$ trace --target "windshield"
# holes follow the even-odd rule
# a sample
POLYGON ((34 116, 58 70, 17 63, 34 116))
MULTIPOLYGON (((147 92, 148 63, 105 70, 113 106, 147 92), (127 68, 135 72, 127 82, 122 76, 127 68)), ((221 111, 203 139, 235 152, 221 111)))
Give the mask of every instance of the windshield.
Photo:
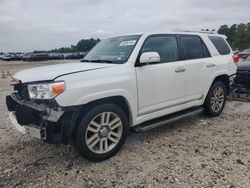
POLYGON ((250 52, 250 49, 247 49, 242 52, 250 52))
POLYGON ((129 58, 135 46, 141 35, 131 35, 127 36, 123 36, 111 38, 103 40, 96 45, 81 61, 84 62, 91 62, 112 63, 122 63, 126 62, 129 58))

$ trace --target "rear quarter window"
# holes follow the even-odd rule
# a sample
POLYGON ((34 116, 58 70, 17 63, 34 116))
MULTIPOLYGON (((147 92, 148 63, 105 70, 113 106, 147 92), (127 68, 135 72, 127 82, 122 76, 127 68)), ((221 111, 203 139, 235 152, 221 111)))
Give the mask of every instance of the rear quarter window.
POLYGON ((215 36, 210 36, 208 37, 216 48, 218 52, 222 55, 226 55, 230 54, 231 51, 228 45, 225 40, 221 37, 215 36))

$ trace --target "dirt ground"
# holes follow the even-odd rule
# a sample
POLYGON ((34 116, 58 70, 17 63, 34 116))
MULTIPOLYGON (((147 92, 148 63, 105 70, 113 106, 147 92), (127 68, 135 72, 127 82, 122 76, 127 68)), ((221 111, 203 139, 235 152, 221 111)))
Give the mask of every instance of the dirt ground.
MULTIPOLYGON (((10 77, 7 79, 0 79, 0 187, 194 187, 217 188, 221 187, 230 188, 239 187, 246 188, 250 187, 250 103, 242 102, 228 102, 222 115, 211 119, 203 115, 199 115, 191 118, 184 119, 166 126, 145 133, 137 134, 130 134, 124 147, 117 155, 106 161, 99 163, 95 163, 87 161, 77 154, 72 147, 61 145, 50 145, 29 136, 20 134, 15 130, 11 126, 5 106, 5 96, 12 90, 9 85, 10 77)), ((11 73, 25 68, 44 65, 44 63, 6 63, 0 62, 0 71, 9 69, 11 73)))

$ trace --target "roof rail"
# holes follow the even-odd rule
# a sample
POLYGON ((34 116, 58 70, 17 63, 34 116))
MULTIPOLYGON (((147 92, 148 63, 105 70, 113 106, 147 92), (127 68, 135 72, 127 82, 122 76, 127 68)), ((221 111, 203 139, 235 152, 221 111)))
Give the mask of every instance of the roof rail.
POLYGON ((215 34, 218 33, 214 30, 208 30, 210 31, 203 30, 199 31, 191 30, 178 30, 178 32, 183 32, 194 33, 198 33, 211 34, 215 34))
POLYGON ((206 30, 196 31, 191 31, 187 30, 184 32, 189 32, 200 33, 213 34, 215 34, 216 31, 214 30, 215 31, 211 30, 207 31, 206 30))

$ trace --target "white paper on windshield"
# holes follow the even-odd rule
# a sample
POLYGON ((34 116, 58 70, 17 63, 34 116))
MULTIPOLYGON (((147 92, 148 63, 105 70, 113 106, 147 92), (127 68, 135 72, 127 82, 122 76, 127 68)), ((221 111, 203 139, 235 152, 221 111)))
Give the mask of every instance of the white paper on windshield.
POLYGON ((124 41, 119 44, 119 46, 131 46, 135 45, 136 41, 137 40, 132 40, 128 41, 124 41))

